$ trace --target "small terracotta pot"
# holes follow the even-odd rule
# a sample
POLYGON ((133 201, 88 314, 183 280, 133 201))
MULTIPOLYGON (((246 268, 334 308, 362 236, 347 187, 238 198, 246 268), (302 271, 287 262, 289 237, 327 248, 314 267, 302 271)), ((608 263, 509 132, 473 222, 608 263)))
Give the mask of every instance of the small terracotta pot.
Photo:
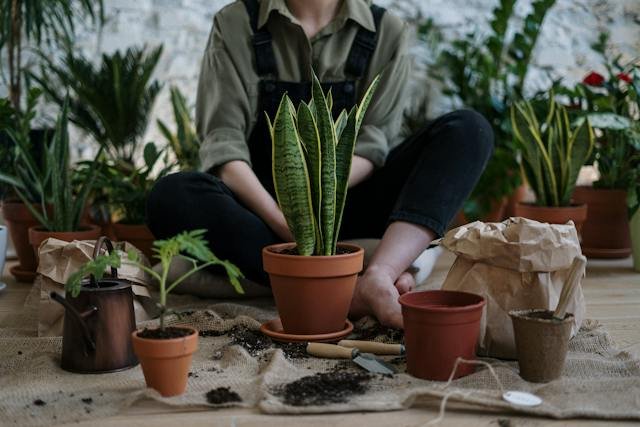
POLYGON ((95 225, 84 225, 81 230, 69 232, 53 232, 42 229, 40 226, 30 227, 29 230, 29 241, 32 246, 37 260, 37 255, 41 244, 48 238, 54 238, 68 242, 76 240, 97 240, 101 234, 101 228, 95 225))
POLYGON ((571 219, 574 223, 579 234, 587 217, 587 204, 567 206, 569 207, 550 207, 542 206, 526 203, 517 203, 515 211, 515 215, 544 223, 555 224, 565 224, 571 219))
POLYGON ((271 286, 284 331, 289 334, 306 335, 327 334, 344 329, 355 287, 358 273, 363 270, 364 250, 358 246, 350 244, 339 244, 338 247, 350 253, 331 256, 305 256, 282 254, 283 250, 295 248, 295 243, 285 243, 265 247, 262 252, 264 270, 269 274, 271 286))
POLYGON ((198 333, 194 328, 183 327, 192 331, 190 335, 181 338, 167 339, 156 339, 140 338, 137 331, 132 333, 134 351, 140 362, 147 386, 156 390, 164 397, 183 394, 186 389, 193 353, 197 350, 198 342, 198 333))
MULTIPOLYGON (((408 372, 415 377, 432 380, 443 381, 449 378, 458 357, 469 360, 475 360, 477 340, 480 332, 480 322, 486 301, 482 296, 464 292, 438 290, 407 293, 398 298, 402 308, 405 337, 407 368, 408 372)), ((473 373, 475 369, 474 365, 459 364, 454 379, 473 373)))
POLYGON ((585 186, 579 186, 574 190, 573 199, 577 204, 586 204, 588 208, 588 215, 581 232, 582 239, 581 244, 583 253, 588 257, 595 258, 627 258, 631 253, 631 244, 627 203, 627 192, 623 190, 611 189, 601 189, 585 186))
POLYGON ((520 370, 520 376, 527 381, 541 383, 549 382, 561 376, 565 361, 573 322, 573 315, 568 313, 562 321, 552 321, 553 312, 546 310, 531 310, 512 311, 509 313, 513 324, 517 353, 520 370))
POLYGON ((10 202, 4 201, 2 204, 2 213, 5 220, 18 258, 19 264, 11 269, 11 273, 18 281, 25 282, 31 282, 35 279, 36 273, 37 263, 33 248, 29 242, 29 228, 40 224, 34 217, 25 204, 21 202, 10 202))
POLYGON ((151 261, 154 255, 152 249, 155 238, 148 227, 144 224, 132 224, 112 223, 112 229, 117 241, 125 241, 130 243, 138 249, 151 261))
POLYGON ((640 210, 638 210, 631 219, 630 224, 631 233, 632 247, 633 262, 634 270, 640 272, 640 210))

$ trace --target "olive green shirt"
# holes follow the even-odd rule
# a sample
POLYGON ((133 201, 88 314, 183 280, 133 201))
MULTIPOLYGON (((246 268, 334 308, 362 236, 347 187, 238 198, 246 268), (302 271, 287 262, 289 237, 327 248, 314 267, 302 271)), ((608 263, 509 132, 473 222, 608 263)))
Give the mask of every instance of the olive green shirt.
MULTIPOLYGON (((258 117, 258 89, 260 79, 255 70, 255 58, 251 38, 253 33, 244 4, 239 0, 225 7, 216 14, 202 63, 196 103, 196 126, 202 141, 200 152, 203 170, 207 171, 233 160, 242 160, 252 165, 247 142, 258 117)), ((288 10, 285 0, 261 0, 258 23, 259 28, 265 25, 271 34, 279 80, 295 82, 311 81, 311 66, 322 82, 348 80, 344 69, 353 41, 360 26, 375 32, 375 27, 368 0, 343 0, 336 18, 309 41, 297 19, 288 10)), ((384 15, 378 30, 378 42, 364 77, 355 84, 358 102, 369 84, 377 74, 381 74, 381 80, 364 120, 355 149, 355 154, 369 160, 377 167, 382 166, 390 149, 399 143, 399 134, 406 96, 405 91, 411 64, 407 51, 408 25, 387 11, 384 15)))

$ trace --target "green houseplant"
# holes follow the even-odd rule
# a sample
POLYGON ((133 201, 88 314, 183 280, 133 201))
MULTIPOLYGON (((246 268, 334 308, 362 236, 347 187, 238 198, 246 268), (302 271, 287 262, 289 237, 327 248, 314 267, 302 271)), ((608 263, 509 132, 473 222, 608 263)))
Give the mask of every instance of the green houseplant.
POLYGON ((272 288, 284 330, 290 334, 323 334, 343 330, 358 274, 363 266, 363 249, 356 246, 337 243, 347 190, 347 183, 358 131, 379 79, 373 81, 365 93, 359 106, 354 106, 350 112, 343 111, 335 121, 331 113, 332 101, 331 92, 325 95, 315 74, 312 83, 312 98, 309 103, 301 102, 297 109, 286 94, 282 99, 270 130, 272 142, 273 178, 278 203, 296 242, 265 247, 263 251, 264 270, 270 275, 272 288))
MULTIPOLYGON (((453 101, 479 112, 490 122, 495 133, 495 151, 475 189, 463 208, 467 220, 475 220, 480 218, 501 219, 507 199, 514 194, 523 181, 516 157, 517 150, 509 118, 509 110, 515 101, 523 97, 523 90, 530 63, 545 17, 554 4, 556 0, 533 0, 531 11, 520 25, 513 22, 517 0, 500 0, 492 13, 488 31, 472 31, 463 38, 455 41, 441 51, 435 64, 428 68, 431 76, 443 83, 442 93, 453 101)), ((431 26, 425 26, 424 31, 431 31, 431 26)))
MULTIPOLYGON (((198 332, 194 328, 185 327, 167 326, 165 316, 172 311, 167 306, 167 295, 189 277, 199 271, 214 266, 221 266, 225 270, 231 284, 239 294, 244 293, 239 281, 243 274, 231 262, 220 260, 211 252, 203 236, 207 230, 196 230, 181 233, 169 239, 154 241, 154 251, 160 261, 161 268, 159 272, 149 268, 138 256, 138 252, 132 251, 128 253, 128 260, 148 273, 154 278, 158 285, 159 297, 158 305, 160 313, 159 328, 137 331, 132 334, 134 349, 141 363, 147 385, 157 390, 164 396, 172 396, 182 394, 186 388, 192 355, 197 349, 198 332), (168 278, 171 262, 177 256, 192 263, 192 268, 169 284, 168 278)), ((70 277, 64 289, 74 297, 80 292, 82 278, 90 274, 100 280, 108 267, 119 267, 121 262, 121 254, 117 250, 105 255, 99 256, 83 265, 84 266, 70 277)))
POLYGON ((194 126, 190 111, 184 96, 177 87, 172 86, 170 90, 170 95, 176 129, 175 133, 170 130, 168 125, 158 118, 157 125, 167 142, 167 146, 170 147, 181 170, 198 170, 200 166, 200 159, 199 155, 200 141, 194 126))
POLYGON ((534 110, 534 103, 530 101, 517 102, 511 109, 511 119, 514 135, 522 154, 522 166, 528 181, 536 196, 536 204, 517 203, 516 208, 516 215, 544 222, 563 224, 572 219, 579 231, 587 215, 587 208, 585 204, 576 206, 570 203, 580 169, 590 156, 594 143, 594 133, 588 120, 584 120, 576 129, 572 128, 566 108, 555 101, 554 93, 550 91, 546 105, 537 105, 539 111, 534 110))

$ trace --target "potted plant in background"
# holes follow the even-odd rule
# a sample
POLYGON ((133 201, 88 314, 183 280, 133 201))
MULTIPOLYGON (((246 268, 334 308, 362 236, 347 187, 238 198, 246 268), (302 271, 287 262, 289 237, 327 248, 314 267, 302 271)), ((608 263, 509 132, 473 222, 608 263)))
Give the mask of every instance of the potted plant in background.
POLYGON ((515 215, 543 222, 561 224, 572 220, 579 232, 587 216, 587 205, 572 205, 571 199, 580 169, 590 156, 594 143, 594 134, 588 119, 583 121, 576 129, 572 128, 566 108, 556 102, 553 91, 550 91, 546 105, 538 103, 540 112, 536 113, 532 102, 524 101, 515 104, 511 110, 511 118, 514 135, 521 151, 523 169, 536 197, 536 204, 517 203, 515 215))
POLYGON ((331 113, 331 92, 326 97, 314 73, 312 85, 312 99, 309 103, 301 102, 296 110, 288 96, 283 97, 270 129, 273 153, 273 179, 278 203, 295 238, 295 243, 275 244, 262 249, 264 269, 269 275, 276 304, 284 330, 287 334, 308 335, 332 333, 345 330, 347 315, 355 287, 357 275, 362 269, 364 250, 357 246, 337 243, 347 190, 347 183, 356 139, 362 120, 378 81, 377 77, 366 92, 360 105, 355 107, 348 113, 343 110, 335 121, 331 113))
MULTIPOLYGON (((158 329, 146 329, 132 333, 134 350, 141 364, 147 385, 155 389, 164 396, 172 396, 182 394, 186 388, 192 355, 197 350, 198 332, 191 327, 167 326, 165 317, 171 312, 167 305, 167 296, 177 286, 196 272, 212 266, 220 266, 224 268, 231 284, 239 294, 244 293, 239 281, 242 276, 241 272, 230 262, 218 259, 209 249, 203 236, 207 230, 196 230, 181 233, 169 239, 155 241, 153 249, 160 261, 161 271, 156 272, 139 259, 135 250, 128 253, 129 260, 152 276, 159 284, 159 300, 158 305, 160 313, 158 329), (192 263, 193 267, 171 283, 167 279, 171 262, 174 257, 180 257, 192 263)), ((88 275, 94 275, 98 281, 103 275, 107 267, 119 267, 121 262, 120 252, 116 250, 107 255, 102 255, 87 263, 77 272, 71 276, 65 288, 71 294, 79 292, 82 278, 88 275)))
POLYGON ((630 191, 629 204, 629 212, 632 248, 633 266, 634 270, 640 272, 640 161, 635 170, 635 184, 630 191))

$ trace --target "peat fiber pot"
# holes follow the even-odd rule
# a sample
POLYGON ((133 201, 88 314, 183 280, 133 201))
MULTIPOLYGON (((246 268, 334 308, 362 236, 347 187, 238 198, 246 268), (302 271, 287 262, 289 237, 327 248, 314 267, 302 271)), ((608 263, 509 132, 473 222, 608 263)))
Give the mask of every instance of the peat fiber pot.
POLYGON ((640 272, 640 210, 638 210, 632 218, 630 224, 631 232, 632 248, 633 262, 634 270, 640 272))
MULTIPOLYGON (((476 347, 480 331, 480 323, 484 306, 486 302, 482 296, 464 292, 437 290, 406 293, 399 298, 402 309, 404 326, 407 368, 409 373, 418 378, 441 381, 448 380, 458 357, 468 360, 475 359, 476 347)), ((459 364, 454 379, 473 373, 476 367, 468 364, 459 364)))
POLYGON ((195 329, 186 327, 166 327, 168 331, 186 330, 187 335, 176 338, 143 338, 138 335, 143 332, 155 332, 156 330, 137 332, 132 333, 134 351, 140 362, 147 386, 156 390, 164 397, 183 394, 186 389, 193 353, 197 350, 198 340, 198 333, 195 329))
POLYGON ((631 253, 631 245, 627 203, 627 192, 623 190, 611 189, 601 189, 585 186, 580 186, 575 189, 573 200, 579 204, 586 204, 588 209, 588 215, 581 232, 581 239, 582 253, 588 257, 599 258, 627 258, 631 253))
POLYGON ((32 246, 37 259, 39 248, 42 242, 49 238, 54 238, 68 242, 71 242, 75 240, 97 240, 101 235, 101 228, 95 225, 83 225, 81 230, 69 232, 53 232, 45 230, 39 226, 29 227, 29 241, 32 246))
POLYGON ((8 202, 6 201, 2 203, 2 214, 4 218, 17 254, 19 265, 15 266, 10 269, 10 273, 19 281, 24 282, 32 282, 35 278, 36 274, 37 262, 33 248, 29 242, 29 228, 40 225, 23 202, 8 202))
POLYGON ((143 224, 130 224, 114 223, 112 225, 112 229, 117 241, 125 241, 130 243, 143 253, 151 262, 153 253, 152 249, 155 238, 147 226, 143 224))
POLYGON ((517 203, 515 209, 515 215, 543 223, 556 224, 565 224, 570 220, 574 222, 577 231, 580 235, 584 223, 587 217, 587 204, 574 205, 566 207, 550 207, 542 206, 526 203, 517 203))
POLYGON ((532 310, 513 311, 509 313, 513 324, 520 375, 524 380, 539 383, 546 383, 561 377, 566 357, 573 320, 573 315, 568 313, 562 321, 552 320, 553 311, 539 309, 532 310))
POLYGON ((361 247, 350 244, 338 244, 338 254, 331 256, 304 256, 289 254, 295 247, 295 243, 285 243, 265 247, 262 252, 264 270, 269 274, 272 291, 284 331, 288 334, 311 335, 331 333, 344 329, 358 274, 363 269, 364 251, 361 247))

